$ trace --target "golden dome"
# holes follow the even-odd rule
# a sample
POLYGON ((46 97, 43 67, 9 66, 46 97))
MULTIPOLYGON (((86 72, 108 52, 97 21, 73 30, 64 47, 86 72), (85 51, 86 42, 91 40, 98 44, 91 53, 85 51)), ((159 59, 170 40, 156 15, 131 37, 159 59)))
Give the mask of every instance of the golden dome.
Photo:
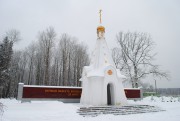
POLYGON ((98 26, 97 29, 98 34, 100 32, 105 32, 105 27, 101 26, 98 26))

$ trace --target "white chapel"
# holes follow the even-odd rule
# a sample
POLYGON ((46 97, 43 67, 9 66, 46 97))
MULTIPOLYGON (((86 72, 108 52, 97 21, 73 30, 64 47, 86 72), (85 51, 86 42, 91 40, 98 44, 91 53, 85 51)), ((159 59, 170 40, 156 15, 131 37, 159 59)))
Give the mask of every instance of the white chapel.
POLYGON ((101 9, 100 11, 100 26, 97 27, 97 36, 96 45, 94 50, 92 54, 90 65, 83 68, 82 76, 83 77, 79 80, 82 81, 82 92, 80 102, 81 104, 90 105, 100 106, 109 105, 126 105, 127 103, 127 98, 126 98, 123 86, 122 81, 124 77, 125 76, 121 75, 120 70, 116 69, 116 67, 114 63, 112 58, 111 53, 107 45, 105 38, 105 29, 106 28, 101 25, 101 9))

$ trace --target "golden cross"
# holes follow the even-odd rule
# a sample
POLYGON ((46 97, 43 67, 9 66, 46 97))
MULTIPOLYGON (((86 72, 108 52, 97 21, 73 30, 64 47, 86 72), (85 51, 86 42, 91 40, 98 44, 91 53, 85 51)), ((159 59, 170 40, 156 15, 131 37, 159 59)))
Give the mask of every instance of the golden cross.
POLYGON ((101 16, 101 14, 102 10, 100 8, 99 12, 100 16, 100 25, 102 23, 101 16))

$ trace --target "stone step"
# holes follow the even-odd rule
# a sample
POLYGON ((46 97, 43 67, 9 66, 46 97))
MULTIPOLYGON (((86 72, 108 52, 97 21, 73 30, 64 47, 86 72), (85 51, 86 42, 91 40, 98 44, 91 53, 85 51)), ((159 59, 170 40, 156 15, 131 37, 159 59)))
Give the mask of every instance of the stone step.
POLYGON ((163 110, 158 107, 146 105, 129 105, 127 106, 109 106, 105 107, 107 106, 87 107, 82 107, 76 111, 78 112, 76 113, 79 113, 79 115, 86 116, 97 116, 102 114, 106 114, 121 115, 137 114, 143 113, 147 113, 154 112, 165 111, 163 110))

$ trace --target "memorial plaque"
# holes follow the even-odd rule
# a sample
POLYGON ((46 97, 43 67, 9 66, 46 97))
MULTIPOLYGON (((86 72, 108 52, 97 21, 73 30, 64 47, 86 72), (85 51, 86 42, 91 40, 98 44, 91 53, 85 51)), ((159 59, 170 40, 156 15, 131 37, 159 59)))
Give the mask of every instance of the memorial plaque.
POLYGON ((23 90, 23 98, 80 98, 81 96, 82 89, 72 88, 54 88, 38 87, 24 87, 23 90))

